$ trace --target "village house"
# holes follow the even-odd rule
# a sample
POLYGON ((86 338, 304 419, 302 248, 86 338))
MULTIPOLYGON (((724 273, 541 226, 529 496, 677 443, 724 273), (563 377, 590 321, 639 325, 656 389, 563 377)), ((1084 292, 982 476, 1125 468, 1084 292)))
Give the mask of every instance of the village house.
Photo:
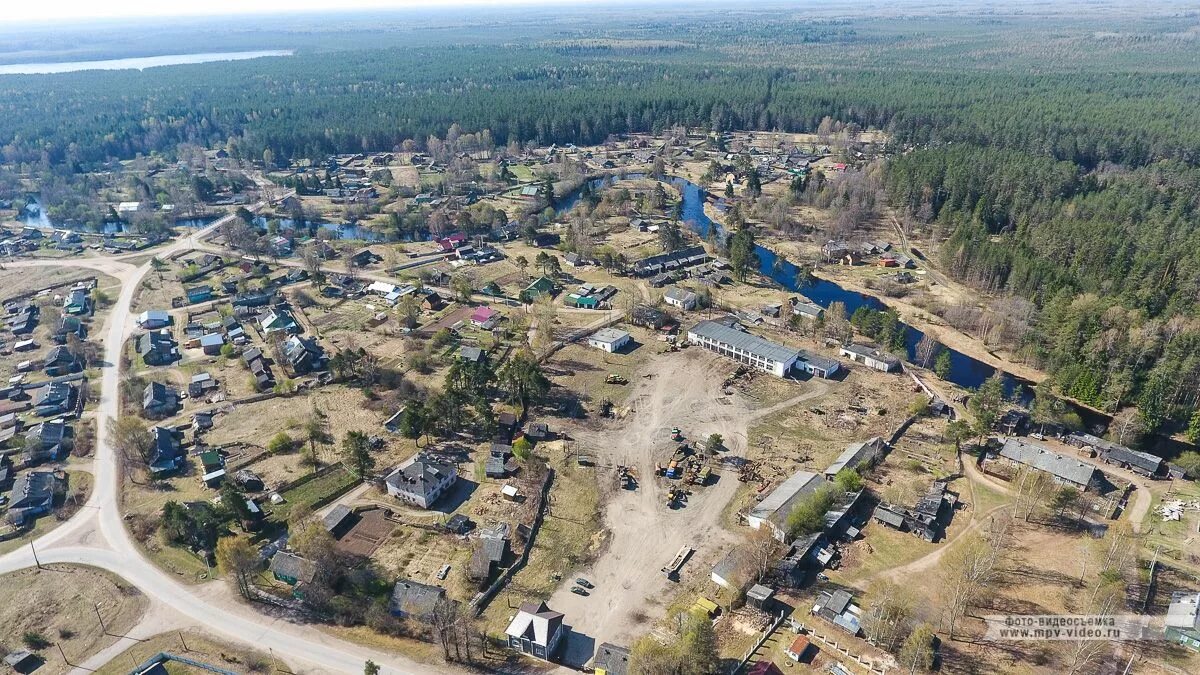
POLYGON ((315 340, 294 335, 287 340, 284 345, 284 354, 287 359, 292 370, 296 374, 304 374, 323 369, 326 363, 326 358, 323 350, 315 340))
POLYGON ((861 609, 857 606, 852 604, 852 596, 848 591, 839 589, 831 593, 827 591, 821 592, 810 613, 831 623, 852 636, 857 636, 861 630, 861 609))
POLYGON ((1200 593, 1190 592, 1175 592, 1172 596, 1168 609, 1165 621, 1165 635, 1167 639, 1175 642, 1193 651, 1200 651, 1200 593))
POLYGON ((532 302, 543 295, 553 295, 557 293, 558 287, 556 283, 548 277, 543 276, 534 280, 524 289, 520 293, 519 298, 522 302, 528 304, 532 302))
POLYGON ((426 621, 433 614, 439 603, 445 601, 445 590, 439 587, 424 584, 406 579, 400 579, 395 582, 389 602, 389 610, 392 615, 398 618, 419 621, 426 621))
POLYGON ((628 332, 612 328, 604 328, 588 336, 588 346, 599 349, 608 353, 616 353, 629 344, 632 338, 628 332))
POLYGON ((44 421, 25 432, 21 456, 23 466, 32 466, 49 461, 57 461, 65 456, 70 449, 69 426, 60 420, 44 421))
POLYGON ((185 295, 189 304, 195 304, 211 300, 213 295, 213 290, 210 286, 204 285, 185 288, 185 295))
POLYGON ((902 365, 901 361, 893 355, 883 352, 876 348, 856 343, 840 347, 839 355, 848 358, 852 361, 863 364, 870 368, 884 372, 892 372, 900 369, 902 365))
POLYGON ((152 475, 159 476, 179 470, 185 458, 181 443, 181 434, 173 429, 160 426, 152 427, 153 445, 148 463, 148 469, 152 475))
POLYGON ((202 372, 192 376, 188 385, 188 396, 194 399, 202 397, 219 388, 218 382, 207 372, 202 372))
POLYGON ((262 290, 260 291, 249 291, 237 294, 232 298, 231 303, 234 307, 262 307, 270 304, 274 298, 274 291, 270 290, 262 290))
POLYGON ((664 292, 663 299, 667 304, 678 308, 685 311, 689 311, 695 309, 698 303, 698 298, 697 294, 689 290, 676 286, 672 286, 664 292))
POLYGON ((487 306, 480 306, 475 309, 470 316, 471 324, 482 330, 490 330, 495 327, 501 317, 499 312, 487 306))
POLYGON ((1101 474, 1093 465, 1052 452, 1044 447, 1036 444, 1027 443, 1015 438, 1007 438, 999 452, 999 457, 1014 465, 1025 466, 1048 473, 1056 483, 1073 487, 1083 491, 1100 486, 1101 474))
POLYGON ((824 309, 815 303, 802 301, 798 298, 792 298, 788 301, 791 305, 793 314, 809 320, 820 320, 824 319, 824 309))
POLYGON ((135 351, 147 366, 157 366, 168 365, 180 356, 175 342, 167 331, 152 331, 139 335, 135 340, 135 351))
POLYGON ((219 355, 225 343, 224 336, 220 333, 209 333, 202 336, 199 341, 199 345, 204 354, 212 356, 219 355))
POLYGON ((482 531, 477 541, 467 568, 467 577, 476 582, 482 587, 490 581, 493 575, 502 565, 509 552, 509 537, 507 525, 502 522, 493 527, 482 531))
POLYGON ((453 465, 441 462, 429 456, 418 454, 391 472, 385 479, 386 488, 389 495, 399 500, 425 509, 429 508, 457 482, 457 470, 453 465))
POLYGON ((553 660, 566 630, 563 623, 564 615, 549 609, 545 602, 528 602, 523 604, 506 629, 509 647, 521 653, 545 660, 553 660))
POLYGON ((34 411, 38 416, 45 417, 63 414, 72 408, 75 403, 75 388, 67 382, 52 382, 42 386, 33 400, 34 411))
POLYGON ((179 410, 179 396, 173 389, 162 383, 156 382, 151 382, 144 388, 143 399, 143 414, 147 417, 153 419, 159 419, 171 416, 179 410))
POLYGON ((10 497, 7 514, 8 521, 15 526, 24 527, 29 525, 32 520, 51 511, 57 486, 57 479, 52 471, 32 471, 17 476, 14 482, 10 497))
POLYGON ((57 377, 67 375, 82 370, 83 365, 80 360, 68 347, 59 345, 53 348, 46 357, 43 365, 44 371, 48 376, 57 377))
POLYGON ((86 326, 79 317, 63 315, 60 319, 59 323, 52 335, 52 340, 57 344, 61 345, 66 344, 71 336, 73 336, 81 340, 86 338, 87 333, 86 326))
POLYGON ((707 263, 712 260, 702 245, 696 245, 669 253, 665 253, 652 256, 636 261, 632 264, 633 275, 640 277, 651 277, 667 272, 682 270, 707 263))
POLYGON ((628 648, 622 647, 607 642, 599 644, 593 660, 593 671, 595 675, 630 675, 629 665, 631 652, 628 648))
POLYGON ((69 315, 79 315, 89 313, 91 307, 87 289, 75 287, 71 290, 64 300, 63 305, 63 311, 69 315))
POLYGON ((269 569, 276 580, 291 586, 295 586, 311 583, 315 576, 316 568, 312 562, 292 553, 284 552, 279 552, 272 557, 269 569))
POLYGON ((270 310, 259 318, 259 326, 262 333, 268 335, 272 333, 281 331, 292 333, 298 330, 298 326, 288 311, 283 308, 270 310))

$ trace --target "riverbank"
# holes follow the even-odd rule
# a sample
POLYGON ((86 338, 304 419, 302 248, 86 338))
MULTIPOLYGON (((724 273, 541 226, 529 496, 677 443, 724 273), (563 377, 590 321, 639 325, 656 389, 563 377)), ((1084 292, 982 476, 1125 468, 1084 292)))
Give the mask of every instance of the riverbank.
POLYGON ((813 276, 837 284, 843 288, 871 296, 897 312, 903 322, 934 338, 943 345, 995 368, 1036 384, 1049 377, 1044 371, 1022 363, 1015 362, 991 350, 979 339, 964 333, 948 325, 939 317, 902 299, 886 296, 866 287, 849 275, 835 273, 825 268, 818 267, 813 270, 813 276))

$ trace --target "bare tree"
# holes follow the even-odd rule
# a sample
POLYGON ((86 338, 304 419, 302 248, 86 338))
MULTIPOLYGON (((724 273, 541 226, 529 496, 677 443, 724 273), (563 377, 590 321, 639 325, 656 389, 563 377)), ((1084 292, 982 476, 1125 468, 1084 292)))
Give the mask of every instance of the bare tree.
POLYGON ((1008 518, 993 519, 984 535, 973 534, 963 538, 946 556, 944 585, 949 595, 945 616, 950 639, 954 639, 959 620, 965 615, 967 611, 980 597, 988 583, 994 579, 997 567, 1008 541, 1008 518))
POLYGON ((940 344, 930 333, 925 333, 917 345, 915 351, 916 363, 924 368, 928 368, 932 365, 938 354, 941 348, 940 344))
POLYGON ((774 537, 772 528, 760 528, 750 537, 744 550, 746 555, 746 563, 754 583, 761 583, 773 567, 774 562, 778 559, 782 546, 774 537))
POLYGON ((868 598, 868 607, 863 623, 864 632, 880 647, 888 651, 894 651, 909 631, 914 600, 911 592, 891 582, 884 581, 872 588, 868 598))

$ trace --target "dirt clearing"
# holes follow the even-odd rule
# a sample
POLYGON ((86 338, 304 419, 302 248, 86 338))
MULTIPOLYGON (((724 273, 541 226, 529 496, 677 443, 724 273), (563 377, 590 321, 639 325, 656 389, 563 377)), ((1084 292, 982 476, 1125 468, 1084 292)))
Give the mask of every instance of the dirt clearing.
POLYGON ((69 670, 58 649, 50 645, 57 642, 71 662, 79 663, 116 640, 104 634, 96 614, 98 610, 109 633, 123 634, 135 625, 146 607, 146 601, 138 590, 97 569, 79 566, 51 565, 42 570, 29 569, 0 577, 0 650, 6 653, 28 648, 46 661, 40 673, 63 673, 69 670))

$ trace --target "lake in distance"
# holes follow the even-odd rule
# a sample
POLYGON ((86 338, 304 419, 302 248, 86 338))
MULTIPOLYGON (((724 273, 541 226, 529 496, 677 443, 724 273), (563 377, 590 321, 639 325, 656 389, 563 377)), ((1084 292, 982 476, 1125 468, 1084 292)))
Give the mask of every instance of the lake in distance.
POLYGON ((293 50, 263 50, 259 51, 199 53, 102 60, 48 63, 34 63, 4 64, 0 65, 0 75, 11 74, 48 74, 90 70, 120 70, 133 69, 140 70, 153 67, 223 61, 243 60, 263 57, 280 56, 292 56, 293 50))

